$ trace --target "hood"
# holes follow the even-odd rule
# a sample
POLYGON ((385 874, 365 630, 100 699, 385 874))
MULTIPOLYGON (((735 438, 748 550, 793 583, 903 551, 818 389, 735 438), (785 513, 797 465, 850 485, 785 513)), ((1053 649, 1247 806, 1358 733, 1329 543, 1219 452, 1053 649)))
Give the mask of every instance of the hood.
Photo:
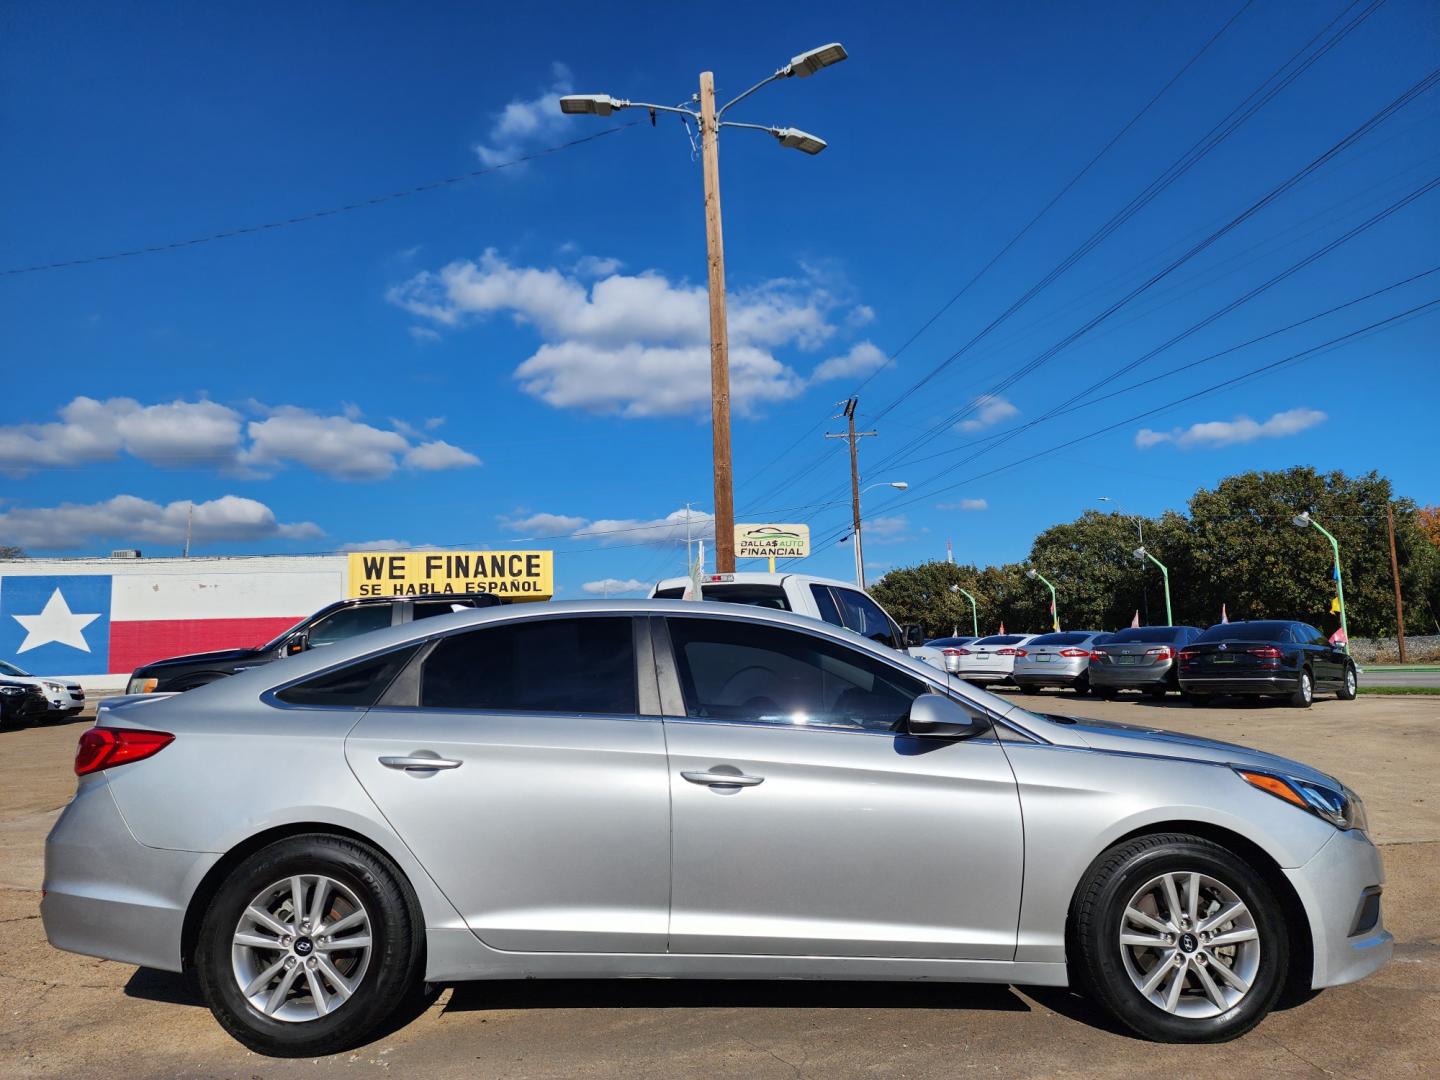
POLYGON ((1155 728, 1081 718, 1057 718, 1065 730, 1078 737, 1084 744, 1097 750, 1148 755, 1220 764, 1230 764, 1288 774, 1298 778, 1334 787, 1340 785, 1336 779, 1308 765, 1277 755, 1213 739, 1155 728))
POLYGON ((171 666, 188 666, 196 664, 236 662, 262 657, 273 658, 256 648, 237 648, 170 657, 142 665, 137 671, 149 671, 155 669, 161 669, 171 666))

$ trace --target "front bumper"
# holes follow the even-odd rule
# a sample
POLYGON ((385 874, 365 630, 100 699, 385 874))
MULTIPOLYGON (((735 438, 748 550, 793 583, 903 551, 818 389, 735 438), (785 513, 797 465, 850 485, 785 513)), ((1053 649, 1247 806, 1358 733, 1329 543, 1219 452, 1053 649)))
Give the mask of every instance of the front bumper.
POLYGON ((1264 674, 1230 675, 1180 675, 1179 682, 1183 691, 1201 694, 1273 694, 1294 692, 1300 686, 1298 673, 1281 671, 1264 674))
POLYGON ((181 940, 187 904, 206 871, 220 858, 219 854, 186 852, 146 847, 136 840, 124 822, 103 773, 83 780, 46 840, 44 890, 40 911, 47 938, 55 948, 170 971, 182 971, 181 940))
POLYGON ((1370 975, 1388 961, 1393 952, 1393 936, 1383 928, 1383 906, 1373 899, 1385 878, 1380 853, 1364 834, 1354 830, 1336 833, 1304 866, 1283 871, 1298 894, 1309 921, 1314 954, 1312 987, 1316 989, 1350 983, 1370 975))

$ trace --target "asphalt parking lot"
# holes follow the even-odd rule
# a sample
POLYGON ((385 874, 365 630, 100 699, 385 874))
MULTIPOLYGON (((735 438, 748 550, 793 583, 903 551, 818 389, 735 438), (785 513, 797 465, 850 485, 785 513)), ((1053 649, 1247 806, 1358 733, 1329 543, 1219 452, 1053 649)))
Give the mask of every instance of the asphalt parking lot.
POLYGON ((70 764, 77 736, 88 720, 0 733, 0 1076, 318 1077, 384 1074, 444 1077, 957 1076, 1115 1077, 1136 1075, 1435 1076, 1440 1065, 1440 943, 1434 911, 1440 883, 1440 697, 1364 697, 1350 704, 1322 699, 1309 711, 1238 703, 1201 709, 1129 699, 1108 703, 1066 694, 1024 699, 1027 706, 1195 732, 1300 758, 1341 776, 1363 795, 1386 862, 1385 919, 1397 939, 1396 959, 1375 977, 1274 1014, 1240 1042, 1210 1047, 1154 1046, 1117 1031, 1084 1001, 1064 991, 924 984, 658 982, 587 983, 474 983, 449 989, 391 1033, 357 1052, 314 1061, 280 1061, 257 1056, 228 1039, 181 977, 57 952, 47 946, 37 913, 44 836, 74 788, 70 764))

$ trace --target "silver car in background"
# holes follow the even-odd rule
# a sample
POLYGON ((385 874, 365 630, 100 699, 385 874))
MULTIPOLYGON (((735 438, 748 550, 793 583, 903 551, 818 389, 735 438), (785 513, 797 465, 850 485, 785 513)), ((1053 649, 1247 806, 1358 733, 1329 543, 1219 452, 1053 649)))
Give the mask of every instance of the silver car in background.
POLYGON ((1381 918, 1382 867, 1358 798, 1336 779, 1294 761, 1199 738, 1036 715, 854 633, 805 617, 747 607, 654 600, 518 605, 466 611, 365 634, 181 694, 111 699, 79 741, 77 791, 48 836, 41 917, 57 948, 194 975, 214 1016, 238 1040, 261 1053, 308 1057, 345 1050, 373 1036, 422 985, 477 979, 614 977, 934 980, 1076 986, 1141 1036, 1168 1041, 1217 1041, 1241 1035, 1263 1019, 1285 989, 1327 987, 1360 979, 1387 961, 1393 945, 1381 918))
POLYGON ((977 685, 983 685, 1008 681, 1011 677, 1016 657, 1021 646, 1030 641, 1035 635, 1021 634, 998 634, 979 638, 967 645, 945 651, 943 655, 945 671, 977 685))
POLYGON ((1091 688, 1101 697, 1114 697, 1120 690, 1137 690, 1151 697, 1163 697, 1171 690, 1178 690, 1178 653, 1201 633, 1200 628, 1188 626, 1144 626, 1126 628, 1116 632, 1106 643, 1092 650, 1089 674, 1091 688))
POLYGON ((1020 647, 1015 656, 1012 678, 1023 694, 1035 694, 1044 688, 1070 689, 1083 696, 1090 691, 1089 672, 1092 647, 1110 640, 1111 634, 1096 631, 1082 630, 1055 632, 1034 637, 1020 647))

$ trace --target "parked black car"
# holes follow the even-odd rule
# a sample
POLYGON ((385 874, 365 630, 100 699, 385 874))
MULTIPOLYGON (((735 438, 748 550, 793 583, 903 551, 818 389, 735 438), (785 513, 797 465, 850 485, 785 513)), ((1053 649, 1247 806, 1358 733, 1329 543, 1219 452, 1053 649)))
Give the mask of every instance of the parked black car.
POLYGON ((0 728, 28 720, 45 712, 48 707, 48 701, 42 689, 36 685, 0 679, 0 728))
POLYGON ((1357 693, 1357 670, 1345 648, 1330 642, 1321 631, 1306 623, 1279 620, 1238 622, 1212 626, 1180 652, 1179 683, 1193 703, 1204 703, 1221 694, 1274 695, 1284 697, 1297 707, 1309 707, 1317 691, 1334 691, 1340 700, 1353 700, 1357 693))
POLYGON ((1181 689, 1177 681, 1176 658, 1178 652, 1201 634, 1200 628, 1191 626, 1144 626, 1126 628, 1116 632, 1103 645, 1092 652, 1088 673, 1091 689, 1100 697, 1114 697, 1121 689, 1139 690, 1153 697, 1162 697, 1170 690, 1181 689))
POLYGON ((451 612, 459 608, 486 607, 502 604, 501 598, 488 592, 414 597, 369 597, 348 599, 327 606, 262 646, 192 654, 156 661, 137 668, 129 679, 126 693, 184 692, 265 663, 367 632, 451 612))

